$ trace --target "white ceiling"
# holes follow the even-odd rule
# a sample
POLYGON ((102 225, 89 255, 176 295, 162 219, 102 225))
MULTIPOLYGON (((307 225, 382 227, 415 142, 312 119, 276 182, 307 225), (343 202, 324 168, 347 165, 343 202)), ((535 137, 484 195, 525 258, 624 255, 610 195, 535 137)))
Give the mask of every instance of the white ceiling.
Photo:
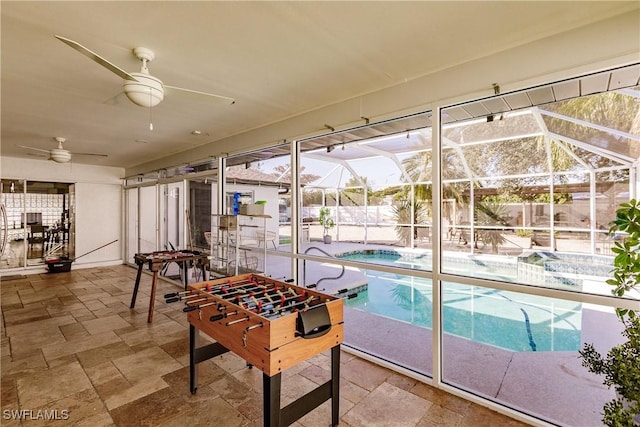
POLYGON ((107 158, 75 155, 72 162, 128 168, 282 120, 301 113, 410 80, 426 74, 637 8, 636 2, 520 2, 459 2, 362 2, 206 2, 45 2, 1 1, 1 44, 2 89, 1 110, 1 156, 32 158, 33 152, 16 145, 46 149, 55 148, 54 136, 66 137, 65 148, 71 151, 109 154, 107 158), (154 50, 156 57, 149 65, 150 72, 166 84, 236 98, 235 105, 211 104, 168 96, 151 110, 136 106, 121 94, 122 79, 56 39, 55 34, 75 40, 126 71, 139 71, 140 65, 131 50, 139 45, 154 50), (190 134, 195 130, 201 131, 200 137, 190 134), (149 132, 150 119, 155 129, 149 132))

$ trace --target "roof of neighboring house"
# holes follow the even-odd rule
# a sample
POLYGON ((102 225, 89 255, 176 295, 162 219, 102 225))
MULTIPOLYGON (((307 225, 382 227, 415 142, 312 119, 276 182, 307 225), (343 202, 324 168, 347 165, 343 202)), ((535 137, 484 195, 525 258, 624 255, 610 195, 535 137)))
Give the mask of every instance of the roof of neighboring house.
POLYGON ((274 174, 269 174, 256 169, 251 168, 247 169, 244 165, 240 166, 233 166, 228 168, 226 172, 226 179, 236 183, 251 184, 259 184, 282 187, 290 187, 290 176, 287 175, 279 179, 280 177, 274 174))

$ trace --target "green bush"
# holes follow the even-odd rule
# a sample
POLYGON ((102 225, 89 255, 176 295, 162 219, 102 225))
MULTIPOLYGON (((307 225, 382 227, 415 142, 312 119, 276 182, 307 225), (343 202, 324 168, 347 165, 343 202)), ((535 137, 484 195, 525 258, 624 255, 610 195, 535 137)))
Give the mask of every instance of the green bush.
MULTIPOLYGON (((640 426, 640 311, 636 310, 617 308, 616 314, 624 326, 623 336, 627 341, 614 347, 604 356, 597 352, 592 344, 585 344, 579 352, 583 365, 591 372, 604 376, 604 384, 615 389, 617 398, 604 405, 603 421, 606 426, 640 426)), ((631 290, 636 288, 640 282, 640 203, 634 199, 627 203, 622 203, 616 213, 616 217, 609 231, 612 236, 623 235, 622 241, 616 241, 612 251, 615 255, 614 262, 613 277, 606 282, 613 287, 612 294, 621 297, 631 290)))

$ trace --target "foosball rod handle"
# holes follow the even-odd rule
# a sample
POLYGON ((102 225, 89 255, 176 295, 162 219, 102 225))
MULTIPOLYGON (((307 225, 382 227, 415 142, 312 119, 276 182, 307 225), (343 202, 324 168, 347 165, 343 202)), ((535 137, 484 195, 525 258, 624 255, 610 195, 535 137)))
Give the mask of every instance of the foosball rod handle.
POLYGON ((164 295, 165 300, 166 299, 180 296, 182 294, 186 294, 191 291, 185 291, 181 292, 178 292, 168 293, 164 295))

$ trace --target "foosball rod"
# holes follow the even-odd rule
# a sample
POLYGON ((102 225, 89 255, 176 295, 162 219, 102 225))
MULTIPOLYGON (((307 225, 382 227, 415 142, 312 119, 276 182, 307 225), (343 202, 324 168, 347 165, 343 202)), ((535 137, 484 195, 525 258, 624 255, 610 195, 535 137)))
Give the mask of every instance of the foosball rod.
MULTIPOLYGON (((279 286, 273 286, 275 287, 263 289, 262 293, 266 295, 257 299, 266 300, 272 301, 271 297, 279 297, 281 298, 285 297, 285 293, 280 291, 285 287, 279 286), (276 294, 269 294, 267 293, 275 290, 276 294)), ((293 297, 301 297, 299 296, 306 297, 306 292, 304 289, 301 294, 297 294, 293 288, 286 288, 286 291, 293 297)), ((243 298, 254 297, 251 294, 243 296, 243 298)), ((235 296, 235 300, 239 299, 240 295, 235 296)))
POLYGON ((205 304, 197 305, 187 306, 183 308, 183 312, 187 312, 197 310, 203 309, 202 308, 217 304, 219 303, 215 302, 210 302, 205 304))
MULTIPOLYGON (((293 301, 297 298, 300 298, 300 295, 296 295, 298 296, 288 298, 280 302, 280 307, 274 309, 264 310, 260 308, 254 312, 260 315, 265 314, 267 315, 276 313, 282 310, 290 309, 295 307, 301 304, 307 303, 307 304, 314 300, 321 298, 312 296, 303 301, 294 304, 284 305, 287 302, 293 301)), ((197 309, 215 304, 216 303, 206 303, 208 304, 188 306, 184 308, 183 311, 192 311, 197 309)), ((213 321, 219 320, 225 317, 221 315, 215 315, 210 317, 210 320, 213 321)), ((252 307, 243 307, 243 309, 248 310, 253 310, 261 305, 257 304, 252 307)), ((219 305, 218 310, 222 311, 219 305)))
POLYGON ((191 289, 183 291, 177 292, 168 293, 164 295, 165 299, 184 296, 185 295, 199 291, 211 291, 215 288, 218 288, 226 285, 226 282, 217 285, 213 288, 208 284, 205 286, 196 290, 191 289))
MULTIPOLYGON (((187 306, 182 311, 187 312, 218 304, 218 311, 226 310, 226 307, 218 302, 219 301, 214 301, 203 304, 194 304, 203 301, 209 301, 209 297, 207 297, 196 300, 190 301, 186 301, 185 303, 187 306)), ((280 305, 282 306, 283 302, 295 299, 294 298, 300 297, 298 296, 295 297, 291 297, 285 300, 281 300, 280 305)), ((253 309, 253 307, 246 307, 246 309, 253 309)), ((257 303, 256 306, 260 306, 257 303)))
MULTIPOLYGON (((209 293, 213 295, 224 297, 228 297, 240 293, 246 293, 256 289, 262 289, 269 288, 269 285, 266 284, 266 280, 261 283, 254 281, 249 281, 244 284, 240 286, 230 287, 225 289, 226 284, 222 286, 214 292, 210 292, 207 290, 201 290, 201 292, 209 293), (231 292, 227 291, 228 288, 231 292)), ((278 285, 273 285, 274 287, 278 285)))
MULTIPOLYGON (((165 301, 168 303, 176 302, 181 300, 185 300, 185 304, 189 307, 193 304, 199 303, 203 301, 209 301, 209 296, 213 296, 221 298, 222 300, 229 301, 229 300, 224 298, 220 295, 207 292, 196 292, 189 295, 179 297, 169 298, 165 301), (203 297, 198 299, 190 299, 195 297, 203 297)), ((184 311, 190 311, 189 309, 184 311)))
POLYGON ((293 292, 291 296, 287 298, 285 293, 280 292, 278 287, 273 289, 265 289, 261 291, 249 293, 250 294, 237 295, 233 298, 223 300, 247 308, 252 309, 264 303, 271 304, 281 304, 286 301, 298 298, 304 298, 307 294, 296 294, 293 292), (270 293, 274 291, 275 289, 276 293, 270 293))
MULTIPOLYGON (((285 303, 301 298, 306 298, 306 294, 303 290, 303 294, 296 294, 287 298, 281 292, 278 296, 281 298, 275 301, 272 300, 268 302, 271 304, 283 306, 285 303)), ((251 310, 255 308, 265 301, 265 297, 257 298, 251 296, 249 301, 237 301, 236 304, 241 305, 246 305, 246 308, 251 310), (248 305, 253 301, 254 306, 248 305)))
MULTIPOLYGON (((279 302, 280 307, 276 309, 270 309, 258 310, 257 313, 262 315, 264 313, 269 314, 269 312, 274 313, 294 307, 301 304, 310 302, 320 298, 321 297, 313 297, 308 298, 304 301, 300 301, 296 304, 282 305, 299 298, 305 298, 306 294, 303 289, 303 292, 295 297, 290 297, 283 300, 282 299, 278 302, 272 303, 276 306, 279 302)), ((359 295, 356 293, 352 293, 338 298, 347 299, 352 299, 357 297, 359 295)), ((254 303, 256 304, 252 307, 247 304, 246 308, 252 310, 259 306, 259 303, 254 303)), ((348 289, 344 289, 339 291, 339 293, 343 293, 348 292, 348 289)))
MULTIPOLYGON (((237 286, 241 284, 248 283, 253 283, 260 284, 254 277, 250 279, 246 279, 239 281, 235 282, 229 281, 218 284, 213 287, 208 284, 203 287, 198 289, 198 291, 211 292, 216 289, 221 288, 228 285, 231 286, 237 286)), ((165 294, 164 297, 165 299, 177 297, 194 292, 194 290, 188 290, 184 291, 165 294)), ((264 284, 267 281, 263 281, 264 284)))
POLYGON ((235 289, 233 292, 229 292, 223 291, 223 293, 217 293, 214 295, 224 298, 232 297, 238 294, 244 294, 249 293, 255 290, 273 289, 277 289, 280 285, 276 285, 268 286, 270 285, 256 283, 254 286, 248 288, 244 287, 235 289))
MULTIPOLYGON (((276 314, 281 311, 296 307, 297 306, 303 304, 307 305, 308 304, 313 301, 314 301, 321 298, 312 296, 304 301, 301 301, 297 303, 284 306, 272 311, 271 315, 272 314, 276 314)), ((347 299, 352 299, 357 297, 359 295, 356 293, 352 293, 340 298, 347 299)), ((331 300, 326 300, 329 301, 331 300)))
MULTIPOLYGON (((203 288, 196 290, 191 290, 177 293, 165 294, 165 303, 171 303, 196 297, 205 294, 222 297, 224 299, 225 296, 232 296, 242 291, 238 291, 229 293, 223 293, 212 291, 208 291, 203 288)), ((242 288, 244 292, 250 292, 250 290, 263 288, 265 285, 258 284, 250 288, 242 288)), ((225 284, 221 286, 224 288, 225 284)))
MULTIPOLYGON (((231 301, 235 300, 238 304, 241 299, 249 299, 266 301, 273 302, 273 298, 279 299, 286 298, 284 293, 280 292, 280 287, 273 287, 264 289, 258 292, 250 292, 249 294, 245 294, 241 295, 239 294, 234 297, 230 299, 226 299, 227 301, 231 301), (256 298, 256 294, 261 295, 264 295, 256 298), (275 291, 276 292, 271 294, 269 293, 275 291)), ((299 296, 299 294, 296 294, 295 291, 291 293, 293 297, 299 296)))
POLYGON ((228 322, 225 323, 226 326, 230 326, 241 322, 247 321, 251 319, 249 316, 245 316, 247 317, 243 317, 243 318, 228 322))
MULTIPOLYGON (((203 298, 192 300, 185 301, 185 305, 188 305, 182 310, 186 312, 189 311, 194 310, 200 307, 213 305, 219 303, 217 302, 210 303, 204 304, 196 304, 203 301, 209 301, 209 296, 221 297, 218 295, 213 295, 206 293, 198 293, 193 296, 204 296, 203 298), (195 303, 196 305, 191 305, 195 303)), ((223 299, 221 300, 228 302, 232 302, 223 298, 223 299)))
POLYGON ((301 311, 295 308, 301 305, 306 305, 305 312, 307 308, 308 310, 308 305, 312 302, 321 298, 316 296, 311 296, 305 300, 292 304, 280 307, 276 309, 272 310, 268 310, 259 314, 266 316, 264 317, 268 316, 273 317, 283 311, 291 309, 301 311))
POLYGON ((236 310, 232 312, 227 312, 211 316, 210 316, 209 320, 212 322, 218 321, 223 319, 229 316, 236 315, 238 315, 239 314, 237 310, 236 310))

